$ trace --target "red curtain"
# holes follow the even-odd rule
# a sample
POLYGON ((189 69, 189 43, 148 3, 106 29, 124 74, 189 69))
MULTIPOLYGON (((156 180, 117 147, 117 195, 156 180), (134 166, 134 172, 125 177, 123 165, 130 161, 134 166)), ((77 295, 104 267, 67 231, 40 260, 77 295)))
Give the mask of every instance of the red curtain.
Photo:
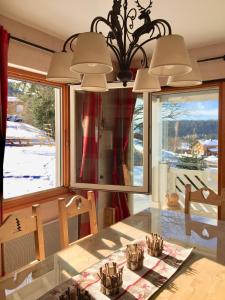
MULTIPOLYGON (((85 98, 83 102, 82 119, 83 134, 82 139, 82 156, 79 175, 80 177, 80 182, 87 183, 98 183, 98 158, 99 138, 98 123, 100 118, 101 110, 101 96, 96 93, 85 93, 85 98)), ((79 236, 82 237, 90 233, 90 227, 88 218, 83 215, 80 219, 80 229, 79 236)), ((88 197, 86 192, 81 192, 84 197, 88 197)), ((97 192, 95 196, 97 199, 97 192)))
MULTIPOLYGON (((136 100, 131 90, 125 89, 127 90, 118 90, 116 99, 115 100, 115 123, 113 135, 113 184, 118 185, 125 185, 124 168, 126 166, 128 145, 130 131, 136 100)), ((116 221, 119 221, 131 215, 130 214, 128 206, 128 197, 127 193, 121 193, 117 192, 113 193, 112 200, 112 205, 116 210, 116 221)))
POLYGON ((8 85, 7 68, 8 64, 8 53, 9 35, 7 31, 1 26, 0 27, 0 168, 1 172, 0 177, 0 224, 2 223, 3 219, 3 207, 2 203, 3 197, 3 165, 4 157, 5 143, 6 131, 7 111, 7 107, 8 85))

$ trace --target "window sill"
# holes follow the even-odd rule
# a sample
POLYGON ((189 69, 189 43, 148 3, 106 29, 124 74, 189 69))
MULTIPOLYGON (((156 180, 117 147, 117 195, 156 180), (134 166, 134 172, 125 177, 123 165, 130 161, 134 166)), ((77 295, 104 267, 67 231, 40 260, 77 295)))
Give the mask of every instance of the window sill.
POLYGON ((59 197, 61 197, 66 194, 71 193, 69 189, 65 187, 60 187, 56 188, 34 193, 20 196, 3 200, 3 213, 6 214, 25 208, 30 207, 34 204, 40 204, 55 200, 59 197))

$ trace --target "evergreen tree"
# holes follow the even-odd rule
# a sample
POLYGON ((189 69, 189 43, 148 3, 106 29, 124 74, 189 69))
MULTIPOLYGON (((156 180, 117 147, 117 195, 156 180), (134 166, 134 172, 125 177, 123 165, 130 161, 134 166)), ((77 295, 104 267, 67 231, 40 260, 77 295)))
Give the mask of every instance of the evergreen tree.
POLYGON ((24 105, 24 109, 22 114, 24 122, 34 126, 42 130, 45 130, 50 136, 54 138, 55 134, 55 93, 53 87, 43 85, 30 82, 20 81, 9 81, 9 95, 18 97, 18 99, 22 100, 24 105))

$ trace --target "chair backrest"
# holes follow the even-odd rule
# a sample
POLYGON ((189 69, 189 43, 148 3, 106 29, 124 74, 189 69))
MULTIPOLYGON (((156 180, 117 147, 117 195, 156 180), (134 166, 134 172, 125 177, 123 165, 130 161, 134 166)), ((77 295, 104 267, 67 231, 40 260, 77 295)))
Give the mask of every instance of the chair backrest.
MULTIPOLYGON (((0 228, 0 244, 3 244, 8 241, 21 237, 30 233, 34 232, 35 244, 36 260, 43 260, 45 257, 44 240, 42 223, 40 217, 40 205, 32 205, 32 216, 27 216, 20 214, 16 215, 16 214, 9 215, 4 221, 0 228)), ((4 272, 4 259, 2 262, 3 274, 4 272)))
POLYGON ((217 238, 219 234, 218 225, 215 225, 204 223, 194 220, 191 219, 190 215, 185 215, 185 230, 187 235, 191 235, 191 231, 193 231, 198 234, 198 236, 202 238, 203 240, 207 240, 215 238, 217 238))
MULTIPOLYGON (((3 245, 7 242, 18 238, 33 232, 34 234, 35 245, 36 259, 42 261, 40 260, 44 260, 45 256, 44 242, 43 227, 40 217, 40 205, 32 205, 32 216, 27 216, 20 214, 13 214, 8 216, 0 227, 0 239, 1 249, 3 252, 1 265, 2 269, 2 273, 5 274, 4 254, 4 250, 3 245)), ((32 264, 29 264, 20 269, 23 272, 19 272, 19 276, 15 276, 18 270, 4 276, 0 278, 0 293, 1 299, 5 299, 5 289, 13 289, 20 285, 26 277, 32 270, 35 265, 33 261, 32 264)))
POLYGON ((95 234, 98 232, 96 212, 95 197, 94 192, 92 191, 88 191, 87 195, 87 199, 82 196, 78 195, 73 196, 67 204, 66 203, 66 199, 62 198, 58 200, 59 216, 60 231, 60 235, 61 247, 64 248, 68 246, 69 245, 68 226, 68 218, 86 213, 90 214, 89 215, 91 234, 95 234))
POLYGON ((189 184, 185 185, 185 214, 190 214, 190 203, 193 202, 198 202, 198 203, 214 205, 218 207, 218 219, 221 220, 225 220, 225 189, 222 190, 221 196, 216 194, 214 191, 208 188, 202 188, 196 191, 192 192, 191 190, 191 186, 192 185, 189 184))

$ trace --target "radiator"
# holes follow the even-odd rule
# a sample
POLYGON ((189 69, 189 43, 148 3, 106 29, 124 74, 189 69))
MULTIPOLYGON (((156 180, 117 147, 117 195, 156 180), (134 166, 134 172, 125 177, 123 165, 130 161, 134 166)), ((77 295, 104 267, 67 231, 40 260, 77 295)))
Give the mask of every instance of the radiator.
MULTIPOLYGON (((5 269, 6 273, 11 272, 27 264, 35 259, 34 234, 32 233, 17 239, 5 243, 4 251, 5 263, 5 269)), ((44 224, 44 231, 45 249, 46 257, 60 250, 60 242, 59 225, 59 221, 55 220, 48 223, 44 224)), ((69 219, 69 238, 70 242, 76 241, 78 237, 77 222, 77 217, 73 217, 69 219)))

